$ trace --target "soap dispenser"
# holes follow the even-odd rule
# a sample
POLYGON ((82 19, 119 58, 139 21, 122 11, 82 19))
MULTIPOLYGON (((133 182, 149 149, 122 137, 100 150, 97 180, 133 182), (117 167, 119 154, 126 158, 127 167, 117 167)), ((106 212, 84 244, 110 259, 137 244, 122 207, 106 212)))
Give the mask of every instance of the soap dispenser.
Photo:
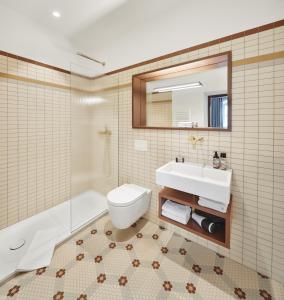
POLYGON ((220 155, 220 169, 222 170, 226 170, 227 168, 227 164, 226 153, 224 152, 223 151, 220 155))
POLYGON ((217 151, 215 151, 215 153, 213 157, 213 168, 218 169, 219 169, 220 165, 220 159, 217 151))

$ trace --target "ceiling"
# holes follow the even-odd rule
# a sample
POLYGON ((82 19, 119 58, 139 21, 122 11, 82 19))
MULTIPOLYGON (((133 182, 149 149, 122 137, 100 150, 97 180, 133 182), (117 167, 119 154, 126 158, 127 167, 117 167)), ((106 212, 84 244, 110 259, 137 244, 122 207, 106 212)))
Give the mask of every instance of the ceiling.
POLYGON ((0 49, 9 52, 36 59, 40 56, 41 61, 67 68, 74 68, 74 61, 82 67, 80 73, 97 75, 121 68, 218 38, 279 20, 284 18, 284 0, 215 0, 105 0, 0 0, 0 5, 16 12, 19 18, 9 25, 14 25, 13 36, 11 27, 9 31, 3 29, 7 27, 10 19, 1 22, 1 8, 0 12, 0 23, 2 27, 1 35, 4 36, 5 44, 0 38, 0 49), (41 43, 31 45, 31 30, 25 27, 20 17, 27 18, 33 22, 31 26, 46 32, 42 37, 41 43), (104 67, 86 60, 75 57, 76 50, 107 63, 104 67), (53 10, 57 10, 62 14, 61 18, 57 19, 52 16, 53 10), (48 40, 53 45, 52 50, 43 43, 48 40), (59 36, 67 41, 65 44, 54 36, 59 36), (91 71, 86 71, 88 67, 91 71))
POLYGON ((94 28, 99 20, 108 17, 108 23, 110 18, 119 18, 120 22, 116 24, 115 29, 111 23, 110 28, 104 28, 106 31, 111 30, 117 30, 117 28, 133 26, 140 21, 144 21, 148 18, 158 13, 162 12, 168 8, 178 3, 173 0, 142 0, 144 1, 136 0, 20 0, 0 0, 0 4, 4 5, 31 19, 42 26, 62 34, 70 39, 78 37, 87 30, 94 28), (57 19, 52 16, 52 11, 59 11, 61 14, 61 18, 57 19))
POLYGON ((41 0, 1 0, 0 3, 16 11, 21 14, 26 16, 43 26, 60 33, 68 37, 74 36, 78 32, 82 30, 119 7, 121 5, 128 0, 47 0, 49 1, 41 0), (52 15, 52 13, 55 9, 61 13, 61 18, 55 19, 52 15))

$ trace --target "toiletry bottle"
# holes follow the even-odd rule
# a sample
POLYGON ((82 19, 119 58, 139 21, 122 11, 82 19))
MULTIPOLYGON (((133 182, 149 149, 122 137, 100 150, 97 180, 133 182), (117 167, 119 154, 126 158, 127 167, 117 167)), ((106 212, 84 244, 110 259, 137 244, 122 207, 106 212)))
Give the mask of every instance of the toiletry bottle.
POLYGON ((215 153, 213 157, 213 168, 218 169, 219 169, 220 165, 220 161, 219 156, 217 151, 215 151, 215 153))
POLYGON ((225 170, 227 169, 227 164, 226 153, 224 152, 223 151, 220 155, 220 169, 225 170))

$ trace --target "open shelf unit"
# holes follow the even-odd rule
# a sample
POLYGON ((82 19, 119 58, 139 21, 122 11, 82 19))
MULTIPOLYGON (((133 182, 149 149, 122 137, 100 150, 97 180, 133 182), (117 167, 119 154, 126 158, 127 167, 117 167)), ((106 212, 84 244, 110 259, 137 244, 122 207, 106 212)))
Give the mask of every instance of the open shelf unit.
POLYGON ((168 222, 189 231, 202 237, 226 248, 230 248, 230 240, 231 218, 231 211, 232 195, 226 213, 224 213, 208 208, 199 205, 198 202, 199 197, 195 195, 190 194, 180 191, 165 187, 159 194, 159 218, 164 221, 168 222), (185 225, 168 218, 162 215, 162 204, 167 200, 171 200, 177 203, 189 206, 194 210, 196 209, 205 213, 209 215, 216 216, 225 220, 224 225, 219 230, 214 233, 209 233, 202 228, 192 219, 185 225))

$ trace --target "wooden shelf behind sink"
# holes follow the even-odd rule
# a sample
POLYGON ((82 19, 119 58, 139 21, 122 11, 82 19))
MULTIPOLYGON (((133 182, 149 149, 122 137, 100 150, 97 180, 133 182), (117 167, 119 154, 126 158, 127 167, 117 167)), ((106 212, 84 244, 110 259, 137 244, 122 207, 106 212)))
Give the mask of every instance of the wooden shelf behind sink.
POLYGON ((198 196, 187 193, 169 188, 165 188, 159 192, 159 209, 158 213, 161 220, 165 221, 189 231, 226 248, 230 248, 230 240, 231 218, 231 210, 232 196, 226 213, 224 213, 208 208, 199 205, 198 202, 199 197, 198 196), (205 213, 209 215, 216 216, 224 219, 224 226, 214 233, 209 233, 203 229, 192 219, 185 225, 168 218, 162 215, 162 206, 164 202, 169 199, 177 203, 189 206, 193 209, 196 209, 205 213))

